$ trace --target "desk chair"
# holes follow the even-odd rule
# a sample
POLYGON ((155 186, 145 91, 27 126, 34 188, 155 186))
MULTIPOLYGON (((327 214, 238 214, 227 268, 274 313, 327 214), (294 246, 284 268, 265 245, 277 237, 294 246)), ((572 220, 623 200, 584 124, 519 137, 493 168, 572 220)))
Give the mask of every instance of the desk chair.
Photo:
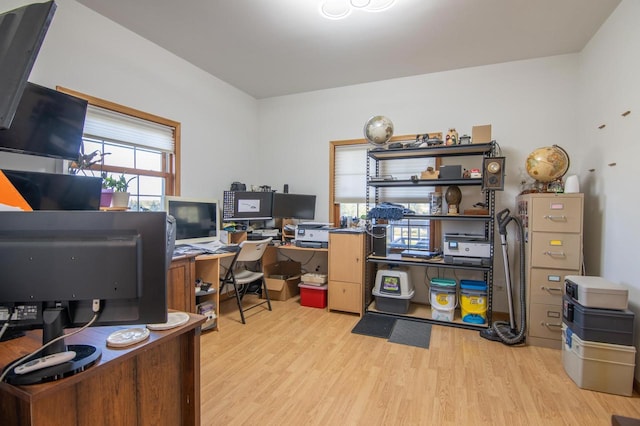
POLYGON ((241 242, 238 250, 224 276, 220 281, 220 291, 227 285, 233 285, 237 303, 243 325, 245 322, 244 312, 266 303, 270 312, 272 309, 270 299, 263 273, 261 269, 260 261, 268 246, 272 239, 271 237, 261 240, 246 240, 241 242), (246 308, 242 307, 242 300, 248 289, 250 284, 258 280, 261 281, 266 300, 246 308), (257 266, 249 268, 252 264, 257 266))

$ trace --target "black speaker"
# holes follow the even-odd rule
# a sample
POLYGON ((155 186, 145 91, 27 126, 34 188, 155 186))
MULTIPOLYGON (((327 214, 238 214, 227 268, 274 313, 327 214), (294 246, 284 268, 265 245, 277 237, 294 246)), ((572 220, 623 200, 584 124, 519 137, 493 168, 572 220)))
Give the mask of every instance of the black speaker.
POLYGON ((482 189, 499 190, 504 190, 505 157, 488 157, 483 159, 483 182, 482 189))
POLYGON ((372 243, 373 247, 372 253, 374 256, 387 257, 387 238, 389 225, 373 225, 372 230, 373 239, 372 243))

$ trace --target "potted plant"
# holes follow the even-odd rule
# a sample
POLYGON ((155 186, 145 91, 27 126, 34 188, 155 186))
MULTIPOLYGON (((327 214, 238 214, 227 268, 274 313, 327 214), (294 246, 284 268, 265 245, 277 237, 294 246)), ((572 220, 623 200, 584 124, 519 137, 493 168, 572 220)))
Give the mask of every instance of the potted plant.
POLYGON ((124 208, 128 207, 130 195, 128 191, 129 183, 136 177, 134 176, 127 180, 124 173, 117 177, 112 175, 103 177, 103 188, 110 189, 113 191, 111 203, 111 207, 124 208))
POLYGON ((100 207, 110 207, 112 201, 114 189, 110 187, 105 177, 103 177, 102 183, 102 187, 100 201, 100 207))

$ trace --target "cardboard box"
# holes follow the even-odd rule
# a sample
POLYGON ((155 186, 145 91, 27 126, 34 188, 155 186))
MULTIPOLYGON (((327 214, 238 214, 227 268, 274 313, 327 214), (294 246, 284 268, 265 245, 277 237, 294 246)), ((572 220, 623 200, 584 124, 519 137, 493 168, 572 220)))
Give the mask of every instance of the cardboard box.
POLYGON ((301 272, 301 263, 293 261, 283 261, 264 266, 265 280, 266 284, 271 300, 276 300, 283 301, 299 293, 299 287, 301 272))
POLYGON ((471 140, 472 144, 484 143, 488 143, 492 141, 491 130, 491 124, 487 125, 472 126, 472 138, 471 140))

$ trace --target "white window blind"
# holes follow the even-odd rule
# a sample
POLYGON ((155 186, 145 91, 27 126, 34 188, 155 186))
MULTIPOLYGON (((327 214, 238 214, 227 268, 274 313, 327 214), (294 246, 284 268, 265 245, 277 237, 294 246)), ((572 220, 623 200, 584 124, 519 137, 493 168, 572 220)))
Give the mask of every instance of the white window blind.
POLYGON ((174 128, 172 127, 145 120, 91 105, 89 105, 87 111, 84 128, 84 135, 87 137, 156 149, 167 152, 173 152, 174 148, 174 128))
POLYGON ((366 175, 367 145, 363 144, 358 144, 354 145, 350 145, 336 146, 335 151, 334 190, 335 203, 365 203, 366 193, 366 175))
MULTIPOLYGON (((416 175, 420 179, 421 172, 425 170, 430 166, 435 168, 435 159, 431 158, 418 158, 414 159, 388 160, 379 162, 381 175, 390 175, 399 180, 410 180, 412 176, 416 175)), ((428 193, 434 191, 434 187, 417 186, 413 187, 407 186, 405 187, 381 188, 379 192, 379 200, 388 202, 401 203, 411 202, 414 203, 424 203, 428 202, 428 193)))
MULTIPOLYGON (((367 179, 366 173, 368 145, 364 144, 337 146, 335 152, 335 181, 334 195, 337 203, 365 203, 367 179)), ((409 180, 413 174, 418 176, 425 170, 430 166, 435 167, 435 158, 419 158, 417 159, 387 160, 379 162, 379 175, 390 175, 399 180, 409 180)), ((423 186, 415 187, 405 187, 383 188, 379 189, 379 201, 402 203, 428 203, 428 193, 435 189, 423 186)), ((375 164, 374 160, 370 160, 370 173, 375 173, 375 164)), ((370 188, 370 194, 374 193, 374 188, 370 188)))

